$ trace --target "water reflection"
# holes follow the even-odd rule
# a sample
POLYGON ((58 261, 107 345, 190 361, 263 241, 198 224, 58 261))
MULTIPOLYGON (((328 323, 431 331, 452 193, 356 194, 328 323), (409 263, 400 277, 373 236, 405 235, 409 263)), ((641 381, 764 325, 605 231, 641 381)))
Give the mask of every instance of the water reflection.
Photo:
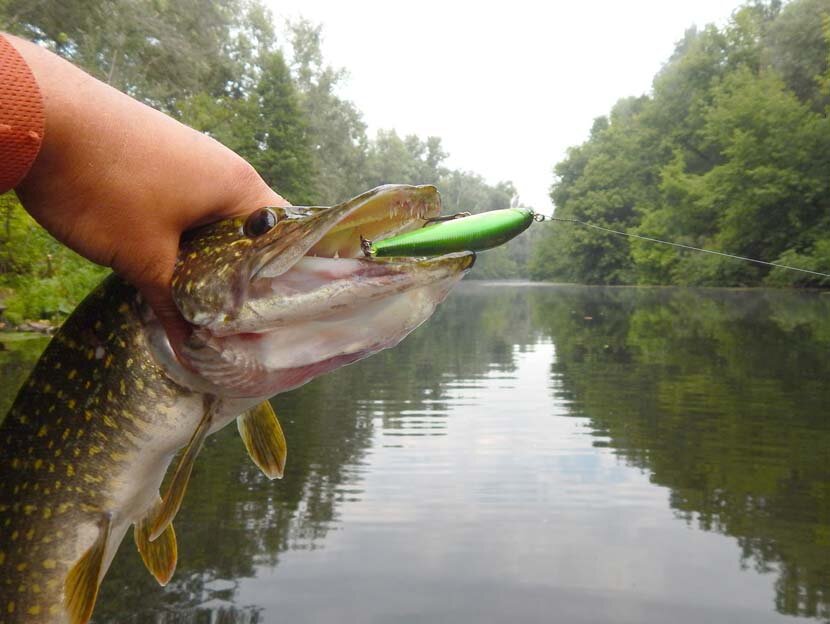
POLYGON ((232 427, 208 439, 176 524, 181 558, 174 581, 163 591, 156 586, 126 540, 102 588, 95 622, 448 621, 549 622, 552 614, 567 622, 621 622, 780 621, 779 613, 830 619, 830 389, 830 297, 804 293, 492 286, 471 283, 453 296, 427 325, 394 350, 342 370, 274 401, 290 446, 284 481, 268 482, 248 460, 232 427))
POLYGON ((556 343, 559 356, 552 367, 552 374, 561 384, 560 396, 572 402, 574 413, 590 416, 593 431, 625 461, 648 472, 653 483, 671 488, 670 505, 688 524, 737 538, 743 566, 776 575, 774 605, 780 613, 830 618, 830 385, 830 297, 807 293, 610 289, 571 289, 538 294, 533 301, 534 317, 556 343))

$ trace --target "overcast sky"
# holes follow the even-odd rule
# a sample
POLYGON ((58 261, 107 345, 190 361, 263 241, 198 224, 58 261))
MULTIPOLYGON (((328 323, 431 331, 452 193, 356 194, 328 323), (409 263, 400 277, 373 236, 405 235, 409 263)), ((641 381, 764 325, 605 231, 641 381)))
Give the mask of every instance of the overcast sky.
POLYGON ((372 136, 378 128, 394 128, 399 134, 438 135, 449 155, 448 166, 482 174, 488 182, 514 181, 523 203, 544 211, 552 209, 548 196, 553 165, 564 157, 567 147, 584 142, 594 118, 607 113, 618 98, 649 92, 652 78, 666 60, 688 26, 711 23, 724 24, 741 2, 734 0, 650 0, 561 2, 538 0, 515 0, 497 3, 426 0, 408 2, 356 0, 341 2, 318 0, 269 0, 278 22, 301 15, 323 26, 323 50, 328 64, 347 68, 350 75, 340 94, 353 101, 362 112, 372 136))

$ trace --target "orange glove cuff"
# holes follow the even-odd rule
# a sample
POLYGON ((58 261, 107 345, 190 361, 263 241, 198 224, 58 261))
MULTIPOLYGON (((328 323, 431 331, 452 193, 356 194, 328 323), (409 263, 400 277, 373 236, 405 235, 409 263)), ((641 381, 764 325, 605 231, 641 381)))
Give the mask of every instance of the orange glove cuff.
POLYGON ((43 99, 34 77, 26 62, 6 38, 0 34, 0 193, 6 192, 21 182, 31 167, 38 153, 43 140, 45 129, 45 120, 43 99))

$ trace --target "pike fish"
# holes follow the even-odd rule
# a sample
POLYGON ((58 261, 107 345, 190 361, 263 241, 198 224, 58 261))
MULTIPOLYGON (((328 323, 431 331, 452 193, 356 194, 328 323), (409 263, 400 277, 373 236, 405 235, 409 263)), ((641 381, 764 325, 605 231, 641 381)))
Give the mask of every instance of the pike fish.
POLYGON ((332 208, 304 207, 262 208, 245 217, 221 221, 196 230, 183 238, 173 280, 173 296, 182 314, 195 328, 177 358, 154 314, 131 285, 112 275, 84 300, 56 334, 25 383, 0 428, 0 624, 78 624, 90 620, 100 584, 126 532, 132 529, 137 549, 148 570, 164 586, 176 568, 177 550, 173 521, 183 499, 193 464, 206 437, 235 419, 250 457, 269 478, 282 477, 287 445, 268 398, 396 344, 427 319, 474 262, 474 253, 462 252, 431 258, 366 259, 361 250, 361 237, 377 239, 415 229, 440 213, 440 198, 434 186, 382 186, 332 208), (166 472, 178 456, 165 492, 160 491, 166 472))

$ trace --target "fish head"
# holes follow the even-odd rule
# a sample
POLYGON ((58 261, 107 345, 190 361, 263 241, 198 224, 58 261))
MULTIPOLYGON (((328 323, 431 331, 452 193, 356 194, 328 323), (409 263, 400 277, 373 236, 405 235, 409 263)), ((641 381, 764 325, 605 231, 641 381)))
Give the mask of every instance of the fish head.
POLYGON ((440 196, 435 186, 383 185, 337 206, 261 208, 244 217, 228 219, 194 230, 183 238, 173 280, 173 297, 180 311, 195 329, 178 354, 188 371, 188 384, 221 396, 250 398, 270 396, 301 385, 317 376, 394 345, 425 321, 472 265, 475 257, 470 251, 429 258, 368 258, 363 254, 361 240, 383 238, 421 227, 426 220, 441 214, 440 196))

